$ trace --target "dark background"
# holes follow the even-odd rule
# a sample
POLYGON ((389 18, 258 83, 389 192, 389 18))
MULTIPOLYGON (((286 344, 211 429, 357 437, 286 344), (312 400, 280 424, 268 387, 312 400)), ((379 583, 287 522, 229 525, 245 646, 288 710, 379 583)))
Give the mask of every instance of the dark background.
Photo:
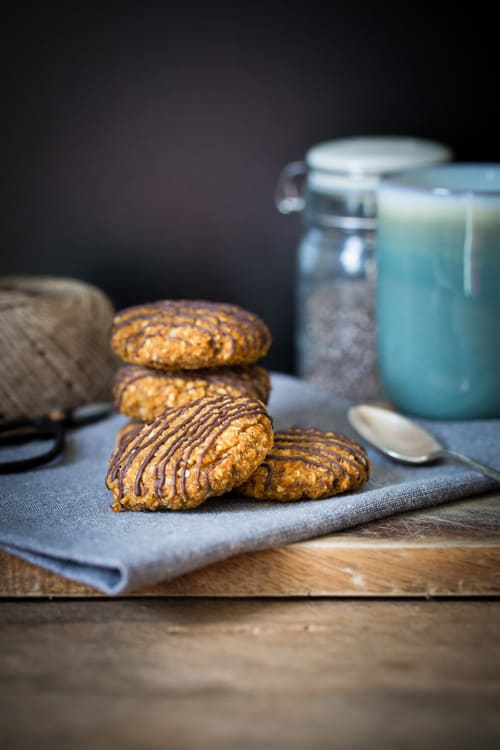
POLYGON ((202 3, 124 3, 18 4, 2 14, 3 87, 2 180, 4 184, 1 217, 2 273, 54 274, 79 278, 100 286, 118 307, 169 297, 197 297, 238 303, 261 314, 275 333, 268 366, 293 371, 293 297, 295 248, 301 227, 298 217, 282 217, 274 207, 273 194, 278 174, 286 162, 302 158, 308 147, 324 140, 355 135, 413 135, 449 143, 458 161, 500 161, 499 142, 498 26, 492 5, 490 15, 477 3, 462 14, 458 5, 400 4, 390 11, 380 4, 202 3))

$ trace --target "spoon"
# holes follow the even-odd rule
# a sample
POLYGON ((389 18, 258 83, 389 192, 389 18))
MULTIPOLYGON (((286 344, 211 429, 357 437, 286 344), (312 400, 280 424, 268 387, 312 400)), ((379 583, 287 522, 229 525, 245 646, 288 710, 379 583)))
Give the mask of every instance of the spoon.
POLYGON ((348 409, 348 419, 359 434, 381 452, 396 460, 414 464, 424 464, 433 462, 442 458, 448 458, 466 465, 500 482, 500 472, 469 457, 448 449, 431 434, 417 424, 395 412, 381 407, 366 404, 362 404, 348 409))

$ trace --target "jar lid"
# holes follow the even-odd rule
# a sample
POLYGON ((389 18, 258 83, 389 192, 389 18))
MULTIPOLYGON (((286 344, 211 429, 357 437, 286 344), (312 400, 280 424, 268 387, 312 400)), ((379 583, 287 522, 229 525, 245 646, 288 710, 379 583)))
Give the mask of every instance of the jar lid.
POLYGON ((412 168, 449 161, 452 157, 452 151, 446 146, 436 142, 408 137, 388 136, 355 137, 324 142, 310 148, 306 154, 306 163, 309 171, 308 182, 310 187, 321 192, 328 192, 340 189, 375 190, 382 175, 412 168))

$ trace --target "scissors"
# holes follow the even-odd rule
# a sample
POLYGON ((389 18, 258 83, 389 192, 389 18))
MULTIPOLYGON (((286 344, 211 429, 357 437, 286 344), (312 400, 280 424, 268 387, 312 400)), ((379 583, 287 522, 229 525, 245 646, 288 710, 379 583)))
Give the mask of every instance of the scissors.
POLYGON ((65 443, 65 436, 67 430, 96 422, 109 416, 113 413, 113 407, 111 403, 104 402, 84 405, 70 411, 55 409, 47 415, 36 419, 21 418, 0 422, 0 446, 27 444, 34 441, 47 440, 51 441, 50 447, 46 450, 30 457, 0 462, 0 474, 21 472, 48 463, 63 452, 65 443))

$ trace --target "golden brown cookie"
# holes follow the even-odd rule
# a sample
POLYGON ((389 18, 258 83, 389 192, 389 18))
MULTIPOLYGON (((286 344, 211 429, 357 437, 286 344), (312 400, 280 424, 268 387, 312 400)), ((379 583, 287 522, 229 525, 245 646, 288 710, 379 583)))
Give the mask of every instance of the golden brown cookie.
POLYGON ((268 372, 262 367, 254 365, 179 371, 163 371, 132 365, 126 365, 118 370, 114 376, 112 388, 115 406, 120 413, 139 421, 150 421, 160 414, 167 408, 183 406, 204 396, 211 397, 228 394, 234 396, 244 395, 267 404, 270 388, 270 380, 268 372))
POLYGON ((125 309, 116 315, 111 330, 111 346, 115 353, 125 361, 134 364, 161 369, 194 369, 227 365, 250 364, 255 362, 266 354, 272 341, 269 329, 258 316, 235 305, 191 300, 165 300, 125 309))
POLYGON ((349 438, 339 433, 321 431, 314 428, 293 427, 287 430, 275 432, 274 446, 263 462, 244 484, 236 489, 245 496, 266 500, 290 501, 304 499, 319 499, 357 488, 368 479, 370 466, 368 457, 364 449, 349 438))
POLYGON ((245 481, 261 462, 272 446, 273 438, 272 423, 263 403, 245 397, 222 396, 214 398, 202 398, 183 407, 171 409, 145 426, 130 439, 122 442, 112 454, 105 485, 113 492, 114 499, 113 510, 118 511, 123 509, 132 510, 184 509, 196 507, 209 497, 220 495, 245 481))

